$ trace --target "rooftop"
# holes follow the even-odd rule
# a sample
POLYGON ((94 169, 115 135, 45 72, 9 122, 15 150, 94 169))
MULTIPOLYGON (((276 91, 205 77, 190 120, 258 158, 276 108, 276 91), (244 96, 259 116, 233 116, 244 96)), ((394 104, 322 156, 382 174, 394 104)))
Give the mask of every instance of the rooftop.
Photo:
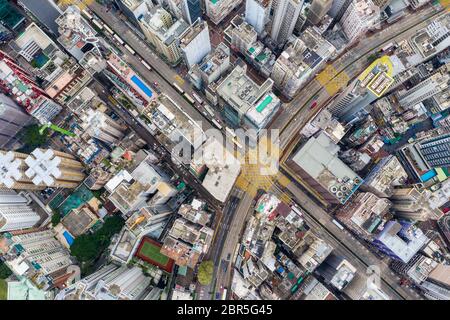
POLYGON ((260 86, 258 85, 246 75, 246 67, 242 67, 238 65, 220 84, 217 89, 218 94, 232 107, 241 114, 245 114, 259 125, 280 103, 280 101, 272 92, 273 80, 269 78, 260 86))
POLYGON ((402 224, 394 220, 391 220, 385 224, 384 229, 377 235, 376 239, 396 255, 404 262, 407 263, 429 240, 422 230, 413 225, 404 223, 402 224))
POLYGON ((206 166, 208 170, 202 184, 215 198, 222 202, 225 202, 234 185, 237 178, 240 173, 241 165, 239 161, 234 156, 224 145, 213 137, 210 137, 203 145, 200 151, 196 151, 194 154, 193 164, 197 166, 206 166))
POLYGON ((183 48, 189 45, 191 41, 197 37, 200 33, 206 29, 206 32, 208 32, 208 25, 206 21, 198 20, 195 22, 188 28, 186 30, 181 36, 180 41, 180 47, 183 48))
POLYGON ((338 157, 339 146, 332 141, 323 131, 318 136, 310 138, 299 150, 292 159, 298 166, 317 181, 323 187, 333 193, 338 200, 343 204, 347 201, 356 189, 358 189, 363 180, 341 160, 338 157))
POLYGON ((57 40, 78 60, 79 60, 98 43, 97 33, 81 15, 80 9, 76 6, 69 6, 65 12, 56 21, 59 27, 58 27, 60 36, 57 40))

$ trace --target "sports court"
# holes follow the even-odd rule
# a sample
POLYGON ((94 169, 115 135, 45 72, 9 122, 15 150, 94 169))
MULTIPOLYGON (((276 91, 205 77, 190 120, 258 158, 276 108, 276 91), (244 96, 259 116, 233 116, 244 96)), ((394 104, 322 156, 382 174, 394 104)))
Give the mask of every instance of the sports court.
POLYGON ((141 242, 136 253, 136 257, 137 257, 149 263, 158 267, 167 272, 171 273, 173 269, 174 264, 174 260, 160 253, 160 250, 162 245, 155 241, 147 237, 144 237, 141 242))

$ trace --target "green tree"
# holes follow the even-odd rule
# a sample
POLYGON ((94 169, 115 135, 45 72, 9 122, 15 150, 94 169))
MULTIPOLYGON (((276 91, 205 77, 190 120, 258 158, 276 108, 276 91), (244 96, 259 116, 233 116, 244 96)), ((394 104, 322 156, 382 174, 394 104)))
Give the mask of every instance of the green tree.
POLYGON ((54 227, 60 223, 61 219, 61 214, 58 212, 54 212, 53 216, 52 214, 51 222, 53 227, 54 227))
POLYGON ((124 220, 119 216, 114 216, 106 219, 102 227, 95 232, 82 235, 76 238, 70 248, 72 256, 76 257, 78 261, 82 263, 84 267, 83 270, 91 270, 91 265, 100 257, 103 252, 109 245, 112 236, 120 231, 124 224, 124 220))
POLYGON ((7 279, 11 274, 12 276, 12 271, 2 262, 0 260, 0 279, 7 279))
POLYGON ((24 128, 22 132, 22 137, 21 139, 25 146, 21 151, 26 152, 30 152, 36 148, 41 146, 45 144, 48 138, 48 128, 46 128, 42 135, 39 131, 40 129, 39 125, 35 124, 34 124, 24 128))
POLYGON ((212 261, 208 260, 209 261, 204 261, 199 265, 198 272, 198 282, 203 285, 209 285, 212 281, 213 274, 214 270, 214 265, 212 261))

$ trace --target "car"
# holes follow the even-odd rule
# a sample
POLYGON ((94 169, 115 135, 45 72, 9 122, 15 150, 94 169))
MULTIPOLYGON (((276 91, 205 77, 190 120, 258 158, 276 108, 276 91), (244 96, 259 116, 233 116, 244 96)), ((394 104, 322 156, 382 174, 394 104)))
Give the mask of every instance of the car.
POLYGON ((310 107, 310 109, 314 109, 317 105, 317 101, 313 101, 313 102, 310 107))
POLYGON ((154 81, 153 84, 156 88, 158 86, 158 82, 154 81))

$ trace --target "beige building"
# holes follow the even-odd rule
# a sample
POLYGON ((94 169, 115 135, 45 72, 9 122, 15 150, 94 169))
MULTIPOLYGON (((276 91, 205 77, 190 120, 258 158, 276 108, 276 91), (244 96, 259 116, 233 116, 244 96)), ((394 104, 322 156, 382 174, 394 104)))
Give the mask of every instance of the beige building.
POLYGON ((179 42, 179 38, 189 26, 182 20, 174 21, 170 13, 160 7, 153 8, 139 20, 142 29, 148 41, 171 63, 176 63, 182 58, 178 42, 179 42))
POLYGON ((406 186, 404 187, 399 187, 395 188, 391 197, 396 216, 406 219, 409 219, 417 221, 436 220, 440 219, 444 214, 437 208, 434 209, 430 207, 430 198, 432 193, 427 190, 421 190, 413 186, 406 186))
POLYGON ((76 188, 85 177, 83 172, 84 168, 82 163, 78 161, 75 157, 69 154, 49 149, 46 150, 37 148, 30 155, 11 151, 0 151, 0 187, 5 187, 10 189, 41 190, 48 187, 76 188))
POLYGON ((232 10, 238 6, 243 0, 205 0, 206 14, 214 24, 218 25, 222 20, 230 14, 232 10))

